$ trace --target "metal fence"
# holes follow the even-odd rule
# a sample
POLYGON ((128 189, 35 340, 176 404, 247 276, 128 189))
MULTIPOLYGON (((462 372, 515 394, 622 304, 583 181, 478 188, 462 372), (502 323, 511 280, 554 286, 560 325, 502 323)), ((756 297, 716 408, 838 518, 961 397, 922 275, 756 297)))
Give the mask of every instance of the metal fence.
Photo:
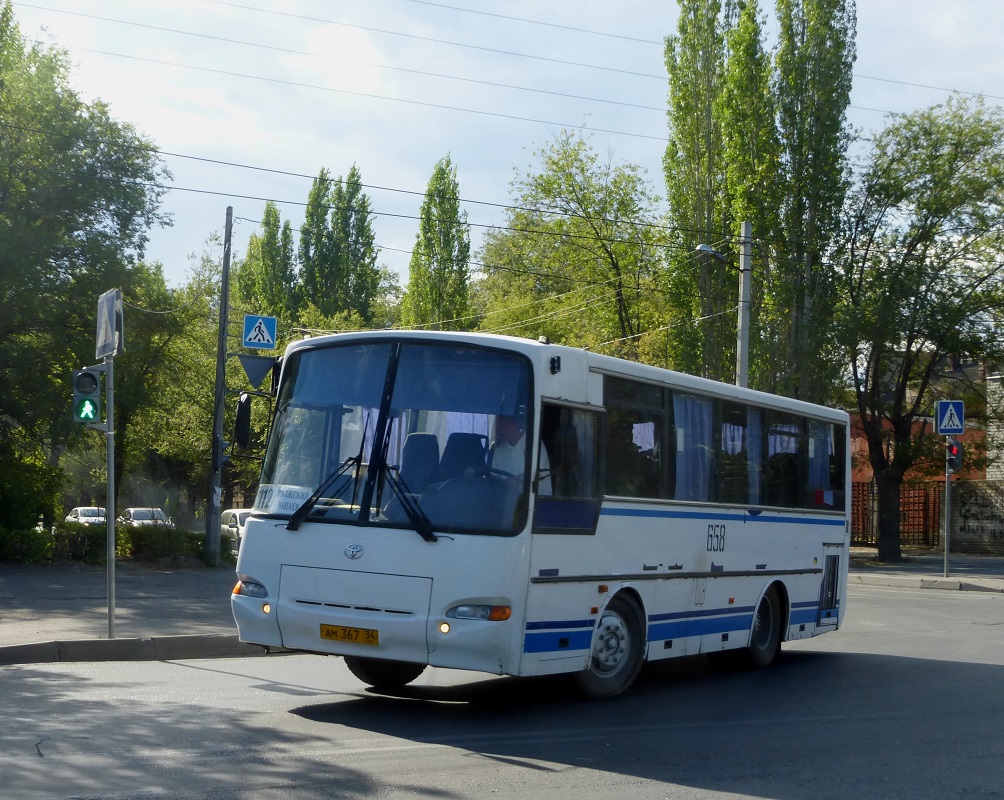
MULTIPOLYGON (((938 547, 940 539, 941 523, 940 517, 944 490, 943 484, 932 482, 928 483, 902 486, 900 497, 900 543, 938 547)), ((878 522, 878 503, 877 488, 874 482, 852 483, 852 523, 851 544, 858 546, 873 546, 877 544, 878 522)))

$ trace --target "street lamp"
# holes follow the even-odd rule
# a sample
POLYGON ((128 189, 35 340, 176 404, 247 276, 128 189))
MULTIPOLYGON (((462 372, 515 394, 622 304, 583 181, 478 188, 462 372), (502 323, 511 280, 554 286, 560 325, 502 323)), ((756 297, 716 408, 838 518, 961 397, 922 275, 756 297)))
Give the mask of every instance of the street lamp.
MULTIPOLYGON (((751 295, 750 281, 751 267, 751 249, 752 225, 749 221, 741 223, 740 249, 740 278, 737 337, 736 386, 747 387, 748 377, 749 326, 751 295)), ((729 263, 725 255, 713 249, 710 245, 702 243, 696 246, 696 251, 710 256, 724 263, 729 263)))

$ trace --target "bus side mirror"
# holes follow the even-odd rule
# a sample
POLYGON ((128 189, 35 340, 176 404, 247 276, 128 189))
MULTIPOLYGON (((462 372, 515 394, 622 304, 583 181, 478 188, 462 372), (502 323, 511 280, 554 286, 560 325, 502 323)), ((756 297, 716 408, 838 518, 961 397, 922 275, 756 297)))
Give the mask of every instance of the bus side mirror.
POLYGON ((252 394, 243 391, 240 395, 237 406, 234 427, 234 440, 237 445, 243 449, 247 448, 250 442, 251 422, 251 402, 252 394))

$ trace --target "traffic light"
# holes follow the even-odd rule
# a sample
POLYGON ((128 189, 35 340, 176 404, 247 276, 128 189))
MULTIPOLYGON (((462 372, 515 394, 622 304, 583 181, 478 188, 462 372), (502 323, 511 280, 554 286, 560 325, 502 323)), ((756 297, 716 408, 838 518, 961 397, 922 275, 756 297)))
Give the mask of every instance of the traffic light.
POLYGON ((214 473, 221 470, 224 463, 229 461, 229 455, 225 452, 231 444, 218 436, 214 438, 214 445, 212 455, 212 469, 214 473))
POLYGON ((946 461, 947 467, 950 472, 956 472, 961 470, 964 452, 963 443, 956 438, 951 437, 947 440, 946 453, 946 461))
POLYGON ((72 415, 75 422, 89 424, 101 424, 101 396, 100 369, 93 367, 73 371, 72 384, 73 391, 72 410, 72 415))

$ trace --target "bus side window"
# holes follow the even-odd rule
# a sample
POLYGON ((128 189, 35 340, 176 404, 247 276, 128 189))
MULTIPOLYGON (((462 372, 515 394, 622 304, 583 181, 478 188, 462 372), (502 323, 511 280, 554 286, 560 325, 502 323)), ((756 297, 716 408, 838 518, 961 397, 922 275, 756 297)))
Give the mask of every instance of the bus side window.
POLYGON ((806 505, 808 484, 805 465, 808 449, 806 445, 803 420, 780 412, 770 412, 767 441, 768 455, 765 472, 766 500, 768 505, 790 508, 800 508, 806 505))
POLYGON ((719 435, 720 440, 718 500, 723 503, 736 504, 747 504, 751 498, 749 467, 749 443, 746 408, 740 405, 722 402, 720 408, 721 421, 719 435))
POLYGON ((541 427, 541 451, 538 474, 538 494, 559 497, 596 497, 597 436, 598 422, 596 413, 546 404, 543 408, 541 427))

